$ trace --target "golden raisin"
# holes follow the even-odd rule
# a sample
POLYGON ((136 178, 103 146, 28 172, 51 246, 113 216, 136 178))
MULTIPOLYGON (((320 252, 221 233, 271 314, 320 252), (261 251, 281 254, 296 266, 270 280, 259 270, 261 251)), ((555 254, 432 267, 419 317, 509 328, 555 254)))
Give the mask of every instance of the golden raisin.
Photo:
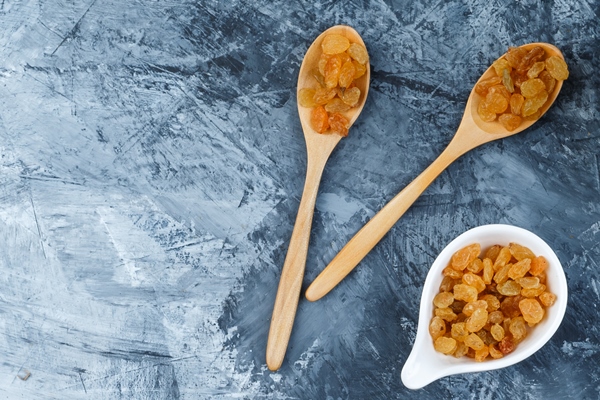
POLYGON ((341 70, 339 76, 339 85, 341 88, 345 88, 349 86, 352 82, 354 78, 355 72, 355 66, 351 61, 347 61, 342 65, 341 70))
POLYGON ((454 297, 452 293, 448 292, 442 292, 437 294, 434 298, 433 302, 436 307, 441 308, 445 308, 451 306, 454 301, 454 297))
POLYGON ((536 276, 540 275, 543 271, 544 272, 548 265, 548 263, 544 256, 537 256, 532 260, 530 270, 531 275, 536 276))
POLYGON ((474 243, 463 248, 453 254, 451 264, 454 269, 461 271, 465 269, 473 260, 479 256, 481 248, 479 243, 474 243))
POLYGON ((519 307, 523 316, 524 320, 530 324, 536 324, 541 321, 544 315, 544 309, 536 299, 530 298, 520 300, 519 307))
POLYGON ((337 34, 330 34, 325 36, 321 44, 323 53, 332 55, 333 54, 338 54, 346 51, 350 46, 350 41, 345 36, 337 34))
POLYGON ((523 48, 519 47, 509 47, 509 48, 505 56, 506 59, 511 66, 511 67, 515 68, 519 66, 523 58, 527 53, 527 50, 523 48))
POLYGON ((539 295, 539 300, 542 304, 543 306, 548 307, 552 306, 555 303, 556 299, 556 295, 552 293, 548 292, 543 293, 539 295))
POLYGON ((548 71, 543 71, 539 74, 538 78, 542 80, 546 86, 546 90, 548 93, 552 93, 556 84, 556 81, 548 71))
POLYGON ((494 112, 490 111, 487 102, 484 100, 479 103, 478 108, 478 114, 481 119, 485 122, 491 122, 495 120, 497 115, 494 112))
POLYGON ((516 279, 519 278, 524 277, 527 272, 529 271, 531 264, 531 259, 529 258, 525 258, 512 265, 508 272, 508 277, 512 279, 516 279))
POLYGON ((508 113, 506 114, 502 114, 498 119, 501 124, 509 131, 512 131, 516 129, 520 126, 522 120, 520 116, 508 113))
POLYGON ((477 289, 471 286, 464 284, 456 284, 453 289, 454 294, 454 298, 458 300, 462 300, 466 302, 469 302, 477 300, 477 289))
POLYGON ((357 87, 351 87, 343 91, 341 98, 343 102, 352 107, 353 107, 358 103, 361 93, 360 89, 357 87))
POLYGON ((483 348, 485 345, 482 339, 474 333, 471 333, 465 338, 464 343, 469 347, 475 350, 479 350, 483 348))
POLYGON ((511 111, 512 114, 516 115, 520 115, 525 99, 521 94, 516 93, 511 96, 511 97, 509 102, 511 111))
POLYGON ((438 351, 444 354, 451 354, 456 350, 457 344, 456 340, 452 338, 449 338, 444 336, 440 336, 435 340, 434 344, 434 348, 438 351))
POLYGON ((340 57, 336 55, 332 55, 328 60, 325 66, 324 75, 324 80, 326 88, 335 88, 338 84, 342 66, 342 62, 340 57))
POLYGON ((479 94, 480 96, 484 97, 487 95, 489 88, 495 85, 501 84, 502 83, 502 79, 500 77, 496 76, 491 78, 483 80, 476 84, 475 88, 475 92, 479 94))
POLYGON ((500 93, 496 92, 490 91, 486 96, 485 100, 487 104, 489 111, 497 114, 502 113, 507 109, 508 105, 508 101, 506 97, 500 93))
POLYGON ((355 60, 359 63, 363 65, 367 63, 369 58, 368 53, 365 47, 360 44, 356 43, 351 43, 348 49, 348 54, 355 60))
POLYGON ((546 59, 546 69, 554 79, 559 80, 565 80, 569 77, 569 73, 567 65, 563 59, 557 56, 551 56, 546 59))
POLYGON ((522 117, 526 117, 531 115, 538 111, 545 103, 548 97, 548 94, 544 89, 534 96, 525 100, 522 111, 522 117))
POLYGON ((524 260, 522 259, 528 258, 530 259, 535 258, 535 254, 528 248, 519 244, 515 243, 509 243, 509 249, 513 257, 519 261, 524 260))
POLYGON ((431 321, 429 327, 429 332, 432 337, 434 340, 441 336, 443 336, 446 332, 446 323, 442 318, 435 316, 431 321))
POLYGON ((348 126, 349 122, 346 117, 345 117, 339 113, 335 112, 330 115, 328 119, 328 123, 332 131, 337 133, 344 137, 348 136, 348 126))
POLYGON ((531 98, 535 96, 542 91, 545 91, 546 89, 544 82, 538 78, 534 78, 526 81, 522 84, 520 89, 522 95, 526 98, 531 98))
POLYGON ((336 97, 329 101, 325 106, 326 111, 329 113, 342 113, 348 111, 351 107, 345 103, 344 103, 342 99, 336 97))
POLYGON ((311 116, 311 125, 316 132, 320 133, 324 133, 329 127, 329 121, 327 112, 323 106, 320 105, 312 109, 311 116))
POLYGON ((534 78, 538 77, 538 76, 545 68, 545 62, 541 61, 537 61, 539 62, 534 63, 532 67, 527 71, 527 77, 531 79, 534 78))
POLYGON ((460 322, 452 324, 451 331, 451 337, 460 342, 464 342, 464 341, 469 334, 469 332, 466 327, 466 324, 464 322, 460 322))
POLYGON ((313 89, 312 89, 303 88, 298 91, 298 102, 300 106, 308 108, 312 108, 317 106, 319 104, 314 101, 315 92, 317 92, 313 89))
POLYGON ((466 321, 466 326, 468 331, 472 332, 476 332, 483 328, 483 326, 487 323, 488 315, 489 314, 485 308, 477 308, 473 313, 466 321))
POLYGON ((313 98, 314 102, 320 105, 324 105, 326 104, 332 99, 336 96, 336 92, 334 89, 322 88, 316 88, 315 93, 313 98))

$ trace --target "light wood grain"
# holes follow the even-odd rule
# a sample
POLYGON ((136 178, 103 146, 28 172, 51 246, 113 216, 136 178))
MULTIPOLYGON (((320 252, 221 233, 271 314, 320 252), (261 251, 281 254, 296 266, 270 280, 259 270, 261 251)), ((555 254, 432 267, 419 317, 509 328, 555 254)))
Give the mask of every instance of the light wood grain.
MULTIPOLYGON (((324 167, 331 153, 342 137, 337 134, 319 134, 310 127, 310 117, 311 109, 298 106, 298 110, 307 148, 307 170, 304 188, 295 224, 282 271, 274 306, 268 339, 266 354, 267 367, 274 371, 280 368, 286 352, 295 317, 303 279, 313 215, 319 185, 324 167)), ((347 26, 334 26, 321 34, 311 45, 307 51, 299 72, 298 89, 316 87, 318 83, 313 76, 313 72, 317 67, 319 58, 321 54, 321 42, 327 34, 336 33, 344 35, 352 42, 364 44, 359 34, 353 29, 347 26)), ((363 108, 367 97, 370 77, 370 69, 368 64, 366 74, 355 82, 361 91, 361 96, 358 105, 345 113, 351 125, 355 122, 363 108)))
MULTIPOLYGON (((308 300, 315 301, 323 297, 351 272, 366 255, 382 238, 442 171, 463 154, 485 143, 514 135, 526 129, 536 122, 535 120, 524 120, 520 127, 513 131, 508 131, 498 122, 485 122, 480 119, 477 112, 480 98, 473 90, 468 98, 463 118, 455 135, 448 146, 434 162, 378 212, 340 251, 309 287, 305 294, 308 300)), ((559 49, 552 45, 545 43, 533 43, 523 46, 529 49, 538 46, 543 47, 548 55, 556 55, 563 57, 559 49)), ((541 111, 545 113, 555 100, 562 86, 562 81, 558 81, 553 92, 541 111)), ((480 81, 495 75, 492 66, 481 76, 480 81)))

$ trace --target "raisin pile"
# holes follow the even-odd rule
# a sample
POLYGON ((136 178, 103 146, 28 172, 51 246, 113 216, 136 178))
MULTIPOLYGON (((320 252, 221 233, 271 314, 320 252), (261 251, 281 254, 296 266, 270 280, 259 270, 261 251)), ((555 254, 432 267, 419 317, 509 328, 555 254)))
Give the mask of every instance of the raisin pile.
POLYGON ((548 57, 543 48, 538 45, 529 50, 522 47, 510 47, 503 57, 495 61, 492 65, 496 75, 480 82, 475 86, 475 90, 482 98, 478 108, 478 115, 485 122, 499 121, 507 130, 512 131, 519 127, 523 119, 537 120, 541 115, 541 109, 553 91, 557 81, 567 80, 569 73, 565 60, 555 55, 548 57))
POLYGON ((461 249, 453 255, 449 264, 443 271, 444 277, 440 286, 440 291, 434 298, 434 315, 430 322, 429 330, 434 342, 434 348, 439 352, 457 357, 467 356, 477 361, 483 361, 490 357, 496 360, 512 352, 527 335, 529 330, 541 321, 545 314, 545 308, 552 306, 556 300, 556 295, 550 292, 546 285, 546 269, 549 262, 542 256, 537 256, 527 247, 514 243, 507 246, 495 245, 486 250, 482 258, 480 244, 475 243, 461 249))
POLYGON ((301 88, 298 93, 298 102, 303 107, 312 108, 310 121, 314 130, 319 133, 334 132, 344 136, 348 136, 349 121, 343 114, 358 104, 361 94, 360 89, 355 86, 355 80, 361 77, 366 73, 369 57, 366 49, 363 45, 356 43, 351 43, 349 39, 342 35, 334 34, 325 36, 321 45, 322 51, 317 67, 312 73, 318 83, 317 88, 301 88))

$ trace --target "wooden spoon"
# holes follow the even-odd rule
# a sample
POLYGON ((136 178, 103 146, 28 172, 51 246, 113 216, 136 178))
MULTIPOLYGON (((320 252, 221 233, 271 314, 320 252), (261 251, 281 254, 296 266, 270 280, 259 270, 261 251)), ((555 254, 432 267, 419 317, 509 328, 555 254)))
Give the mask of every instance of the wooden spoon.
MULTIPOLYGON (((296 220, 282 272, 275 301, 267 344, 266 359, 268 368, 274 371, 280 368, 285 354, 291 333, 301 289, 305 267, 312 221, 318 189, 324 167, 331 153, 341 139, 340 135, 336 133, 318 134, 310 125, 311 109, 299 105, 298 110, 307 148, 307 168, 305 184, 296 220)), ((329 34, 340 34, 348 38, 351 43, 358 43, 364 46, 364 42, 358 33, 350 27, 341 25, 332 27, 323 32, 310 46, 300 67, 297 90, 304 88, 315 88, 319 85, 314 76, 314 72, 317 68, 319 59, 322 53, 321 44, 324 37, 329 34)), ((355 122, 363 108, 368 94, 370 75, 370 68, 367 62, 365 74, 354 82, 361 91, 361 95, 358 105, 344 113, 351 125, 355 122)))
MULTIPOLYGON (((507 137, 519 133, 534 124, 537 120, 524 120, 518 128, 512 131, 508 131, 498 122, 485 122, 481 120, 477 112, 481 97, 472 90, 467 102, 462 120, 454 137, 446 148, 435 161, 397 195, 358 232, 341 250, 308 288, 305 295, 308 300, 315 301, 324 296, 344 278, 366 255, 392 227, 422 193, 442 171, 463 154, 485 143, 507 137)), ((533 43, 521 46, 529 50, 538 45, 545 50, 548 57, 554 55, 564 58, 559 49, 552 45, 545 43, 533 43)), ((542 116, 554 102, 562 87, 562 81, 557 81, 556 85, 548 100, 541 110, 542 116)), ((494 70, 491 66, 482 76, 479 81, 495 76, 494 70)))

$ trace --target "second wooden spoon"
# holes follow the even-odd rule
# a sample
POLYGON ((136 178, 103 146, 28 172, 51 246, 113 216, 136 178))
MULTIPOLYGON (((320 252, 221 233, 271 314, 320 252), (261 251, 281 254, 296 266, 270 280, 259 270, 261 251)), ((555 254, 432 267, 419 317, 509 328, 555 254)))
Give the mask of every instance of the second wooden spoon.
MULTIPOLYGON (((472 90, 467 102, 462 120, 454 137, 446 148, 436 160, 412 182, 397 195, 364 226, 341 250, 308 288, 305 295, 308 300, 315 301, 327 294, 334 287, 355 267, 392 227, 422 193, 444 169, 463 154, 485 143, 507 137, 519 133, 534 124, 537 120, 524 120, 518 128, 512 131, 508 131, 498 122, 483 122, 476 111, 481 98, 472 90)), ((554 55, 565 59, 559 49, 552 45, 545 43, 533 43, 521 46, 528 50, 536 46, 542 47, 548 57, 554 55)), ((562 87, 562 81, 557 81, 556 85, 545 104, 541 109, 542 116, 553 103, 562 87)), ((491 66, 482 76, 478 82, 490 78, 496 74, 491 66)))

